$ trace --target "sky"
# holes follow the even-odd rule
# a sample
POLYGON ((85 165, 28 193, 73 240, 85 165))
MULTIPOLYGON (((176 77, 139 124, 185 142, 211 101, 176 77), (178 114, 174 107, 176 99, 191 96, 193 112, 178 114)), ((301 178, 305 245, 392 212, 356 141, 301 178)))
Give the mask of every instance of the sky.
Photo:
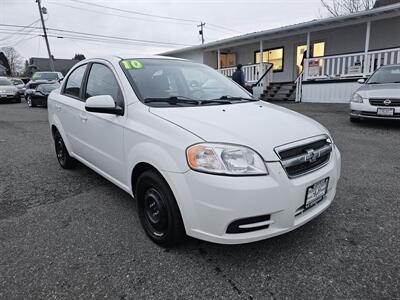
MULTIPOLYGON (((279 27, 320 18, 324 13, 318 0, 171 0, 42 0, 42 6, 46 7, 45 24, 49 28, 124 38, 118 42, 114 42, 109 39, 105 42, 94 41, 93 37, 81 36, 72 40, 72 33, 49 31, 55 37, 49 37, 50 47, 54 58, 72 58, 75 53, 81 53, 88 57, 111 54, 128 53, 139 53, 154 54, 191 45, 197 45, 201 43, 197 25, 202 21, 206 23, 204 30, 205 41, 209 42, 246 33, 279 27), (125 11, 133 11, 145 14, 165 16, 171 19, 166 19, 131 13, 125 11), (161 42, 166 44, 148 44, 138 43, 132 39, 161 42), (101 7, 97 5, 110 7, 115 9, 101 7)), ((47 52, 44 38, 37 35, 42 34, 40 29, 8 27, 3 25, 17 25, 24 26, 34 23, 30 26, 41 26, 36 0, 0 0, 0 47, 7 46, 13 46, 26 60, 30 57, 47 57, 47 52)))

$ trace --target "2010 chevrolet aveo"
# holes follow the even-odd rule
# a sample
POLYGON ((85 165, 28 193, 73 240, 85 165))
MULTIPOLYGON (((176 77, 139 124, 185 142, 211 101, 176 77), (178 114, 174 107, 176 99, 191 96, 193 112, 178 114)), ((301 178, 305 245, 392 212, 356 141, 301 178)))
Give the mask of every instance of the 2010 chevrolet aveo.
POLYGON ((147 235, 156 243, 165 247, 176 245, 187 235, 203 240, 225 244, 245 243, 268 238, 290 231, 306 223, 324 211, 333 202, 341 166, 340 154, 329 133, 322 125, 298 113, 258 100, 231 80, 207 66, 180 59, 153 56, 118 57, 114 56, 85 60, 79 63, 68 73, 60 88, 51 93, 48 100, 48 115, 58 160, 63 168, 72 168, 76 161, 80 161, 133 196, 137 202, 139 219, 147 235))

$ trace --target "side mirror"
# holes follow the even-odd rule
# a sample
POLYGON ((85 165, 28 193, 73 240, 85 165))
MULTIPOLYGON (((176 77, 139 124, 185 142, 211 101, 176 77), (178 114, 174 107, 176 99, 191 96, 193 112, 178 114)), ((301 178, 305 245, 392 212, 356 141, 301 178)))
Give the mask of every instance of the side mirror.
POLYGON ((363 78, 361 78, 356 81, 360 84, 364 84, 365 83, 365 79, 363 78))
POLYGON ((123 115, 123 108, 116 106, 116 105, 113 99, 110 95, 98 95, 100 96, 95 96, 89 97, 86 101, 85 107, 86 111, 100 113, 112 114, 119 115, 123 115))

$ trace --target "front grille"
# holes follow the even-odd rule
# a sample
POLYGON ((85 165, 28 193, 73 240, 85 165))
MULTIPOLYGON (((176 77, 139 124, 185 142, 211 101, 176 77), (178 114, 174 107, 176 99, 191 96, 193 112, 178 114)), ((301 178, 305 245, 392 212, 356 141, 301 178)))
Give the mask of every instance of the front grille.
POLYGON ((281 160, 281 163, 289 178, 293 178, 304 175, 317 169, 323 166, 329 162, 330 157, 332 150, 332 144, 328 136, 323 135, 284 145, 274 149, 281 160))
POLYGON ((370 98, 372 99, 369 99, 370 104, 374 106, 378 106, 393 107, 400 107, 400 99, 394 99, 388 98, 380 99, 376 99, 370 98), (386 100, 387 102, 387 104, 385 104, 385 102, 386 100), (387 101, 388 99, 389 101, 387 101), (390 101, 390 103, 388 102, 390 101))
POLYGON ((377 112, 368 112, 364 111, 359 115, 369 117, 390 118, 400 118, 400 113, 394 113, 393 116, 386 116, 378 115, 377 112))

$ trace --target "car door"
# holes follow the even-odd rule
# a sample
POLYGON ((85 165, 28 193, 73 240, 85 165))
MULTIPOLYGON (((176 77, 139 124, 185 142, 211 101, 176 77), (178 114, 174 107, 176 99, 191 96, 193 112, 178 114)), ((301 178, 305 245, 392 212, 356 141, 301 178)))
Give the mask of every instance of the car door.
MULTIPOLYGON (((80 116, 81 129, 79 133, 81 138, 85 143, 85 148, 82 157, 87 161, 121 183, 126 184, 124 168, 124 160, 123 139, 124 127, 126 119, 126 109, 125 115, 121 116, 105 113, 98 113, 83 111, 80 116)), ((110 95, 118 106, 124 108, 125 103, 120 83, 112 65, 105 61, 103 62, 95 62, 90 65, 84 89, 84 99, 94 96, 103 95, 110 95)))
POLYGON ((82 89, 88 65, 86 63, 75 68, 68 76, 64 85, 63 86, 55 104, 55 108, 56 114, 60 120, 65 134, 70 146, 68 150, 77 156, 81 157, 85 149, 84 136, 83 138, 80 132, 81 128, 81 115, 84 110, 85 103, 83 97, 82 89))

